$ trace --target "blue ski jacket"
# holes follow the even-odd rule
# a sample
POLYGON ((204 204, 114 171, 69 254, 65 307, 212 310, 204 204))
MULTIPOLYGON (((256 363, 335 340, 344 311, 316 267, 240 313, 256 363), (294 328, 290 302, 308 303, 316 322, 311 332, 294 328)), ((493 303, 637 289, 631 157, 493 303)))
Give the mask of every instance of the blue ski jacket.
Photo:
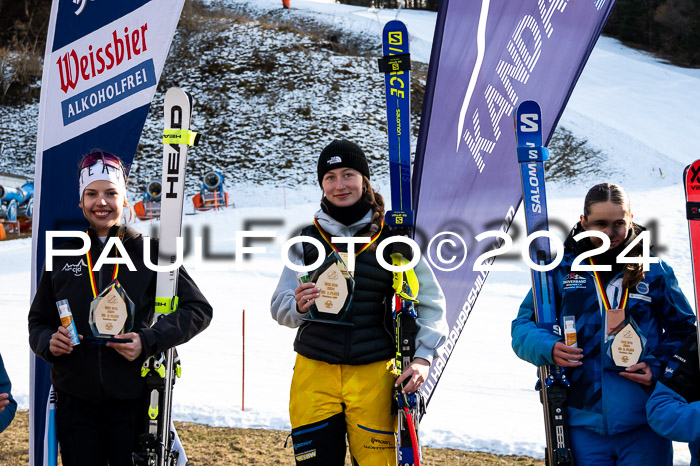
MULTIPOLYGON (((608 351, 613 339, 606 341, 605 314, 592 272, 572 271, 572 263, 582 251, 571 248, 572 236, 581 229, 577 224, 565 244, 565 252, 561 264, 552 271, 555 293, 555 300, 559 322, 566 316, 574 316, 578 347, 583 349, 582 365, 575 368, 566 368, 565 373, 571 384, 567 401, 570 426, 582 426, 603 435, 611 435, 630 430, 647 423, 645 406, 652 389, 620 376, 608 351)), ((639 361, 648 363, 655 378, 659 377, 667 362, 690 333, 694 331, 694 315, 687 300, 680 289, 672 269, 660 259, 658 263, 653 263, 643 279, 634 289, 630 289, 625 313, 627 322, 633 322, 646 340, 646 347, 639 361)), ((562 338, 535 324, 532 290, 521 305, 517 318, 511 323, 512 347, 519 357, 537 366, 553 364, 552 352, 554 344, 562 338)), ((617 272, 605 284, 605 291, 612 306, 617 307, 623 294, 622 284, 623 272, 617 272)))
POLYGON ((5 393, 9 394, 9 400, 10 402, 0 414, 0 432, 3 432, 7 428, 14 418, 17 406, 16 402, 11 395, 11 385, 9 377, 4 367, 4 364, 0 355, 0 394, 5 393))
POLYGON ((696 335, 691 335, 683 346, 673 357, 669 362, 663 376, 656 386, 646 405, 648 422, 652 429, 662 436, 675 441, 688 442, 691 455, 691 465, 698 466, 700 453, 700 369, 698 363, 698 348, 696 335))

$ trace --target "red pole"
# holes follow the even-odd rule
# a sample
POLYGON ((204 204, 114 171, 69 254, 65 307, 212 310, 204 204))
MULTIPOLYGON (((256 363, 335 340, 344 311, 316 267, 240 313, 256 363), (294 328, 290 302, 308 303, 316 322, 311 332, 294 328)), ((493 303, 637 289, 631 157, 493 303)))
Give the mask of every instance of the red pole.
POLYGON ((245 309, 243 309, 242 316, 242 411, 244 411, 244 404, 245 382, 245 309))

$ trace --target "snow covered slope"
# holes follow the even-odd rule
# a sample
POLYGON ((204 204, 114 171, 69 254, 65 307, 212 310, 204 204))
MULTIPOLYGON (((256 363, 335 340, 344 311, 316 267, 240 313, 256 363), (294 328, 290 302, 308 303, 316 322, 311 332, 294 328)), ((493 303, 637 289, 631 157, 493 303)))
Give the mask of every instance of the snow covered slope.
MULTIPOLYGON (((184 374, 175 387, 174 418, 225 426, 288 429, 288 390, 294 362, 293 330, 277 325, 269 316, 269 300, 281 270, 280 244, 308 222, 318 205, 319 191, 313 184, 294 191, 261 187, 252 181, 236 184, 237 209, 186 217, 185 223, 193 236, 203 236, 207 227, 213 239, 210 254, 234 254, 236 247, 235 232, 245 229, 268 230, 276 234, 274 241, 254 243, 266 250, 237 265, 230 259, 198 263, 191 257, 185 264, 214 306, 215 316, 211 327, 203 335, 180 348, 184 374), (246 310, 245 412, 241 410, 242 392, 242 309, 246 310)), ((558 182, 549 187, 550 216, 568 226, 578 220, 583 196, 590 185, 603 181, 620 182, 629 190, 636 222, 655 227, 660 255, 674 267, 682 288, 692 297, 681 175, 684 166, 697 157, 694 126, 700 119, 700 71, 675 68, 605 37, 600 39, 562 118, 562 124, 603 152, 602 177, 581 183, 558 182)), ((507 454, 516 453, 542 457, 544 449, 544 430, 539 400, 534 388, 536 369, 515 357, 510 347, 510 323, 530 285, 528 271, 520 261, 510 261, 509 271, 491 273, 430 405, 423 424, 425 443, 435 447, 445 446, 507 454)), ((29 300, 30 240, 0 242, 0 294, 0 350, 12 380, 14 393, 22 408, 28 408, 28 353, 26 318, 29 300)), ((396 11, 375 11, 323 1, 293 0, 290 15, 307 15, 379 38, 380 24, 395 17, 396 11)), ((435 13, 402 11, 398 17, 406 22, 413 37, 414 57, 427 62, 435 13)), ((280 8, 279 0, 209 2, 262 11, 280 8)), ((688 462, 687 448, 678 444, 677 462, 688 462)), ((136 225, 144 232, 151 231, 149 222, 136 225)), ((516 221, 525 229, 520 213, 516 221)))

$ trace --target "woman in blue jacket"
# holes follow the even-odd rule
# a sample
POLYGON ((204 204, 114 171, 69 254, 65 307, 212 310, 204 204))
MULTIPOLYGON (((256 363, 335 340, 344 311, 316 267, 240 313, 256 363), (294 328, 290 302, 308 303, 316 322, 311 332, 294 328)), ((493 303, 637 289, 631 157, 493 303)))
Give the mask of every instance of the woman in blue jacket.
POLYGON ((689 334, 694 331, 694 315, 676 280, 672 269, 662 260, 649 264, 649 271, 644 271, 642 263, 622 264, 617 256, 636 241, 625 257, 642 257, 645 237, 639 238, 645 229, 632 222, 629 197, 620 186, 604 182, 591 188, 585 198, 584 212, 564 243, 565 251, 561 264, 552 271, 559 322, 563 327, 564 320, 574 320, 577 346, 566 346, 561 337, 535 325, 532 292, 526 297, 512 326, 512 346, 519 357, 537 366, 555 364, 564 368, 571 384, 567 400, 571 443, 576 465, 655 465, 672 464, 672 443, 653 432, 647 424, 645 406, 654 380, 658 378, 670 358, 689 334), (637 362, 625 368, 613 359, 612 343, 621 328, 633 328, 640 337, 643 349, 637 362), (586 259, 581 264, 608 265, 610 270, 596 272, 576 270, 573 266, 580 254, 598 249, 592 260, 586 259), (585 231, 598 231, 610 239, 609 247, 605 250, 603 240, 595 236, 575 241, 574 236, 585 231))
POLYGON ((0 433, 6 429, 12 421, 15 415, 17 404, 11 394, 11 385, 9 377, 5 370, 1 355, 0 358, 0 433))
POLYGON ((669 362, 662 378, 656 385, 654 391, 646 404, 648 421, 653 430, 659 434, 669 439, 682 442, 688 442, 691 455, 691 466, 698 466, 700 454, 700 368, 698 358, 698 343, 696 335, 691 335, 680 349, 669 362))

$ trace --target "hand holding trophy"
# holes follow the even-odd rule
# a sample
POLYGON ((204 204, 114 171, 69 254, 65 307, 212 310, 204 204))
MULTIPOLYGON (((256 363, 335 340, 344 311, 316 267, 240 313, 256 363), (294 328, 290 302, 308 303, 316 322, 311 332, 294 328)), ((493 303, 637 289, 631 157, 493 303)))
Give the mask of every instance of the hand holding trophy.
POLYGON ((348 271, 344 261, 338 252, 334 251, 328 257, 321 266, 311 274, 311 280, 319 289, 319 295, 309 307, 308 316, 303 319, 328 323, 346 325, 354 325, 348 322, 351 307, 354 288, 354 279, 348 271))

